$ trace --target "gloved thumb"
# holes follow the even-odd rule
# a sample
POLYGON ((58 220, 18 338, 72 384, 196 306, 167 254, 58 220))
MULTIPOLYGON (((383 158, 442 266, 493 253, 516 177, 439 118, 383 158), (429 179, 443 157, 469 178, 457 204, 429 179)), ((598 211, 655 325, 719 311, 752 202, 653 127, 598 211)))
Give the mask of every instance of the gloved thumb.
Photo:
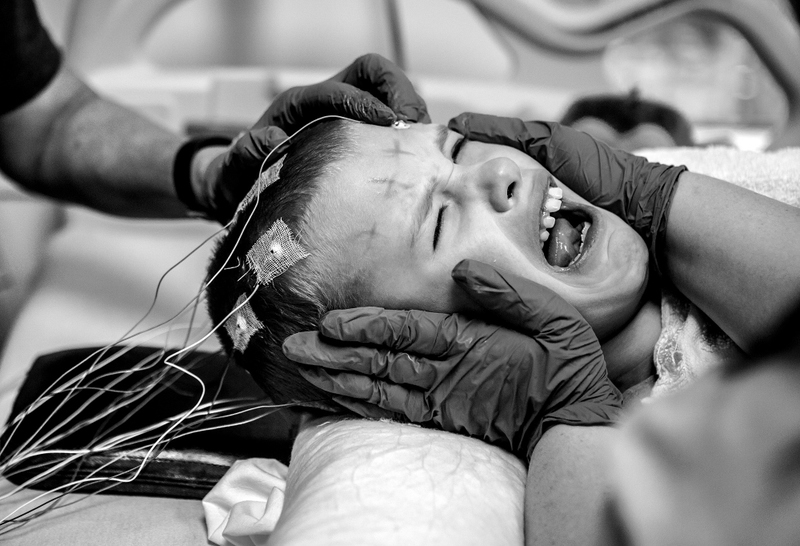
POLYGON ((470 140, 509 146, 529 154, 540 162, 546 162, 548 156, 543 148, 550 144, 554 128, 559 125, 550 122, 536 121, 524 121, 519 119, 467 112, 459 115, 449 121, 448 127, 452 130, 461 134, 470 140))
POLYGON ((466 292, 469 297, 503 323, 527 335, 538 338, 561 334, 565 329, 570 329, 577 321, 589 328, 576 309, 553 291, 531 280, 506 272, 501 272, 487 264, 473 260, 463 260, 454 267, 452 274, 454 281, 466 292))

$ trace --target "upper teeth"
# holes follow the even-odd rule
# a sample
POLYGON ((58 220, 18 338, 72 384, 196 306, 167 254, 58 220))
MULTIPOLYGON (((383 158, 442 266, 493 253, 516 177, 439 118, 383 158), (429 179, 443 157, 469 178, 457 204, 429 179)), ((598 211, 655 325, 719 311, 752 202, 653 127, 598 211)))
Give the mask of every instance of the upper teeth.
POLYGON ((552 186, 548 188, 547 195, 542 211, 542 217, 541 224, 545 229, 540 230, 540 243, 542 247, 545 241, 549 238, 550 234, 548 230, 554 226, 556 220, 549 213, 560 210, 562 203, 563 192, 560 188, 552 186))

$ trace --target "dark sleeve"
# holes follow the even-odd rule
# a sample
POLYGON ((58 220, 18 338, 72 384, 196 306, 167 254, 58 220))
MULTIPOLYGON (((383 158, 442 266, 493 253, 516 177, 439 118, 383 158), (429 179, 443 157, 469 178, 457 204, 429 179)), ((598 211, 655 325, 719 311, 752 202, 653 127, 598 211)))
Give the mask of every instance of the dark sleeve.
POLYGON ((37 13, 33 0, 0 0, 0 78, 4 82, 0 94, 0 116, 16 109, 30 100, 46 87, 58 71, 61 60, 61 54, 42 25, 37 13))

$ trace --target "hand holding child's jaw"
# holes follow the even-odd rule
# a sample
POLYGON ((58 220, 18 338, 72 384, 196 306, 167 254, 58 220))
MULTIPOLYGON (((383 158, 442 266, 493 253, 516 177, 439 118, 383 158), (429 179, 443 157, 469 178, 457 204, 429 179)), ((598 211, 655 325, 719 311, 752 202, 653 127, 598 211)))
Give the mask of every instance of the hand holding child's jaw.
POLYGON ((313 543, 318 544, 523 544, 523 499, 525 470, 520 461, 502 450, 462 436, 385 421, 327 419, 311 423, 298 435, 292 455, 283 514, 271 539, 271 544, 313 543))

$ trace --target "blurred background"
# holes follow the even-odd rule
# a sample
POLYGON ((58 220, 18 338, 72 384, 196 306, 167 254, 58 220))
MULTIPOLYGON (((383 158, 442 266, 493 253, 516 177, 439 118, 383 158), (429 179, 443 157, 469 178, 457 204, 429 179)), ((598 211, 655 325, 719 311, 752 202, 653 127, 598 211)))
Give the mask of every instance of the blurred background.
MULTIPOLYGON (((577 99, 596 94, 630 95, 670 105, 688 119, 694 144, 725 143, 747 151, 800 144, 800 32, 798 28, 799 0, 37 0, 41 18, 73 67, 101 93, 135 109, 168 128, 190 134, 221 132, 233 136, 256 121, 275 96, 289 87, 315 83, 336 73, 365 52, 378 52, 404 67, 428 104, 433 120, 441 123, 466 110, 525 118, 559 120, 577 99)), ((0 386, 11 385, 36 353, 67 347, 112 341, 134 323, 149 306, 159 275, 216 229, 205 221, 149 222, 114 219, 22 194, 0 176, 0 347, 6 345, 0 368, 0 386)), ((178 306, 194 295, 202 280, 205 254, 199 254, 176 279, 180 289, 165 299, 178 306)))
POLYGON ((572 101, 587 94, 640 92, 641 96, 675 106, 694 124, 698 142, 727 140, 742 148, 765 148, 785 127, 793 81, 781 81, 800 52, 789 48, 796 22, 790 0, 135 0, 37 0, 45 23, 67 52, 69 60, 102 91, 173 128, 193 131, 227 127, 239 130, 254 122, 275 95, 291 86, 315 82, 334 73, 365 52, 378 52, 404 67, 427 100, 435 122, 468 110, 530 118, 558 119, 572 101))

